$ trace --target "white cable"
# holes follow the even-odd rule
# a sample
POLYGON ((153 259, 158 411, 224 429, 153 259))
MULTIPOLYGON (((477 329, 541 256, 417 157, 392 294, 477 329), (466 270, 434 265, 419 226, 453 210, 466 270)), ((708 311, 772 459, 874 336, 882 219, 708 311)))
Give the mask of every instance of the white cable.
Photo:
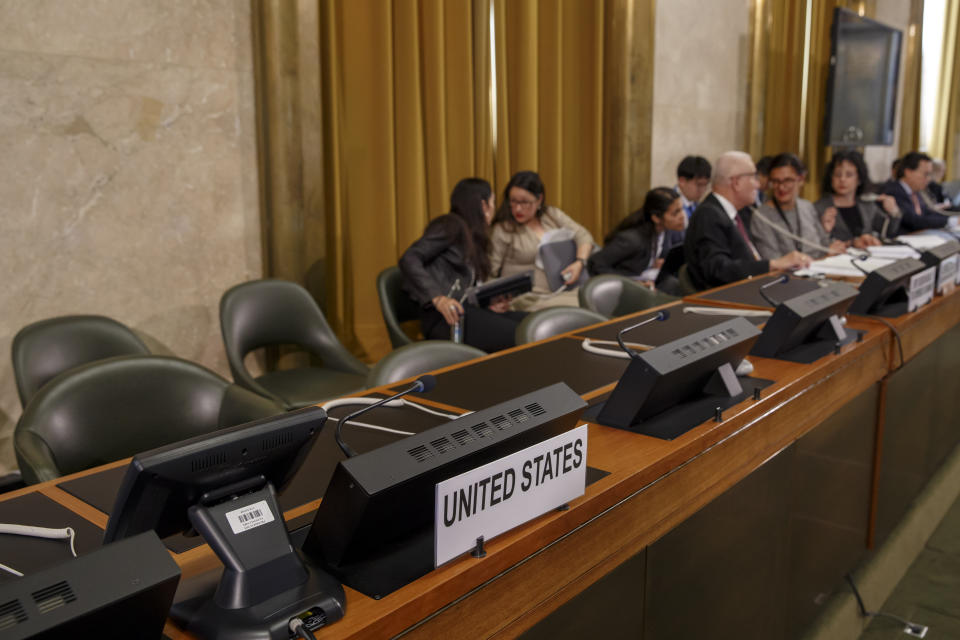
MULTIPOLYGON (((404 398, 387 401, 381 406, 396 408, 403 406, 411 407, 427 413, 452 420, 463 416, 455 414, 442 412, 410 401, 404 398)), ((349 397, 331 400, 323 404, 322 408, 327 412, 331 409, 342 406, 371 405, 380 402, 380 398, 358 397, 349 397)), ((415 435, 415 432, 405 431, 362 422, 350 421, 351 425, 394 434, 408 436, 415 435)), ((328 416, 329 420, 339 421, 339 418, 328 416)), ((461 415, 468 415, 469 412, 461 415)))
MULTIPOLYGON (((11 524, 0 524, 0 534, 6 534, 49 539, 69 539, 71 552, 73 557, 77 557, 75 546, 75 531, 72 527, 68 527, 60 529, 23 525, 11 524)), ((23 573, 7 565, 0 563, 0 570, 6 571, 18 577, 23 577, 23 573)))
POLYGON ((693 306, 689 306, 683 308, 683 313, 691 313, 701 315, 732 316, 747 317, 770 317, 772 312, 764 310, 756 310, 736 309, 721 307, 693 306))
POLYGON ((608 349, 594 346, 596 344, 618 344, 613 341, 592 341, 588 338, 585 338, 581 343, 581 347, 587 352, 602 356, 619 358, 624 359, 630 359, 631 355, 623 351, 618 346, 617 350, 608 349))
POLYGON ((0 563, 0 569, 8 572, 14 575, 22 578, 24 574, 4 564, 0 563))

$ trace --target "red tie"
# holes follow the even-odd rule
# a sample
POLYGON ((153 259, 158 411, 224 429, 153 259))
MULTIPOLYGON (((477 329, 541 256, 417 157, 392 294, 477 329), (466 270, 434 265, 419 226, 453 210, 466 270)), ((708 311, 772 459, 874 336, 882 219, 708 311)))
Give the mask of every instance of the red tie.
POLYGON ((923 214, 923 211, 918 197, 916 192, 911 192, 911 196, 915 210, 915 213, 919 216, 923 214))
POLYGON ((759 255, 752 243, 742 220, 738 213, 734 218, 737 227, 740 233, 753 255, 755 259, 760 260, 759 255))

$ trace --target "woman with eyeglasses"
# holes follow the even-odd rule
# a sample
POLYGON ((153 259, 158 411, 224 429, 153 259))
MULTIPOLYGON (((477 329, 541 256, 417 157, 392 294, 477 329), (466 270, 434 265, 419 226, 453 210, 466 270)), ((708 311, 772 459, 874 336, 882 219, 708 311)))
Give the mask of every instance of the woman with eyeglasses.
POLYGON ((592 234, 558 208, 546 205, 544 185, 538 174, 532 171, 520 171, 513 176, 504 190, 503 200, 494 220, 490 245, 490 257, 491 271, 494 277, 503 277, 534 270, 533 290, 512 300, 511 309, 529 311, 550 306, 579 306, 575 291, 569 290, 558 293, 550 290, 544 270, 536 265, 540 241, 549 230, 566 229, 571 232, 576 246, 576 258, 560 272, 564 282, 577 283, 584 272, 587 260, 593 248, 592 234))
POLYGON ((882 244, 882 239, 895 237, 900 225, 901 213, 893 196, 887 195, 874 195, 875 201, 865 200, 865 190, 870 187, 868 172, 860 152, 843 150, 835 153, 825 170, 823 185, 823 197, 814 204, 824 227, 834 239, 852 243, 854 247, 863 248, 882 244))
POLYGON ((420 319, 422 332, 427 339, 451 339, 451 328, 462 321, 462 342, 488 352, 498 351, 515 345, 515 328, 526 314, 507 310, 507 301, 498 301, 485 308, 463 303, 460 298, 469 287, 488 278, 490 274, 487 230, 495 211, 495 196, 488 181, 478 178, 466 178, 457 183, 450 196, 450 212, 431 221, 420 238, 407 249, 398 261, 403 277, 403 288, 421 306, 420 319))
POLYGON ((815 259, 843 252, 847 245, 839 240, 831 240, 827 231, 821 224, 819 217, 812 203, 799 197, 799 191, 806 176, 806 168, 797 156, 791 153, 782 153, 773 158, 770 166, 768 183, 772 197, 751 216, 750 233, 759 254, 765 259, 772 260, 793 251, 800 251, 815 259))

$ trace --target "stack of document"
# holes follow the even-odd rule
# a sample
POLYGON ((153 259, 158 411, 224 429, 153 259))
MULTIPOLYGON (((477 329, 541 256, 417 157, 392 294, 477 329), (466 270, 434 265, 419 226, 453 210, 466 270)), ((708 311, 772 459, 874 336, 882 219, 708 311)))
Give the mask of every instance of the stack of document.
POLYGON ((890 259, 915 258, 920 258, 920 252, 908 245, 885 245, 881 246, 869 247, 865 250, 867 250, 870 256, 874 257, 890 259))
POLYGON ((858 259, 846 254, 841 254, 824 258, 813 262, 809 268, 795 271, 794 276, 817 276, 864 277, 864 272, 869 272, 894 262, 896 258, 876 257, 871 256, 864 259, 858 259), (853 264, 855 260, 857 267, 853 264))
POLYGON ((937 234, 938 235, 932 234, 920 234, 899 236, 895 239, 917 250, 921 251, 935 247, 945 243, 948 240, 937 234))

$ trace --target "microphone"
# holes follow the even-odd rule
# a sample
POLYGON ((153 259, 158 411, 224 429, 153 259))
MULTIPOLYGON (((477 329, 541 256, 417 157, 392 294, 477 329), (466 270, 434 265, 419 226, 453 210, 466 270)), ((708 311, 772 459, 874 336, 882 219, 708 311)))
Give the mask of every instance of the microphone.
POLYGON ((856 257, 851 257, 851 264, 864 274, 869 276, 869 272, 856 263, 859 261, 861 262, 866 260, 869 258, 869 254, 863 254, 856 257))
POLYGON ((774 301, 765 291, 767 288, 777 284, 786 284, 789 280, 789 276, 786 274, 776 279, 759 287, 759 292, 766 302, 775 307, 779 306, 779 302, 774 301))
POLYGON ((335 441, 345 456, 349 458, 357 455, 355 451, 345 443, 342 437, 342 428, 343 424, 358 417, 363 414, 375 408, 402 397, 408 394, 417 392, 426 393, 431 391, 435 387, 436 381, 434 376, 428 374, 422 376, 415 381, 411 387, 392 396, 382 399, 375 403, 366 406, 350 414, 344 418, 338 420, 335 435, 335 441))
POLYGON ((628 332, 655 321, 666 321, 670 316, 669 311, 665 310, 660 310, 657 315, 625 328, 618 332, 617 336, 617 340, 622 350, 626 352, 631 358, 638 358, 641 356, 637 352, 627 346, 623 339, 623 335, 628 332))

